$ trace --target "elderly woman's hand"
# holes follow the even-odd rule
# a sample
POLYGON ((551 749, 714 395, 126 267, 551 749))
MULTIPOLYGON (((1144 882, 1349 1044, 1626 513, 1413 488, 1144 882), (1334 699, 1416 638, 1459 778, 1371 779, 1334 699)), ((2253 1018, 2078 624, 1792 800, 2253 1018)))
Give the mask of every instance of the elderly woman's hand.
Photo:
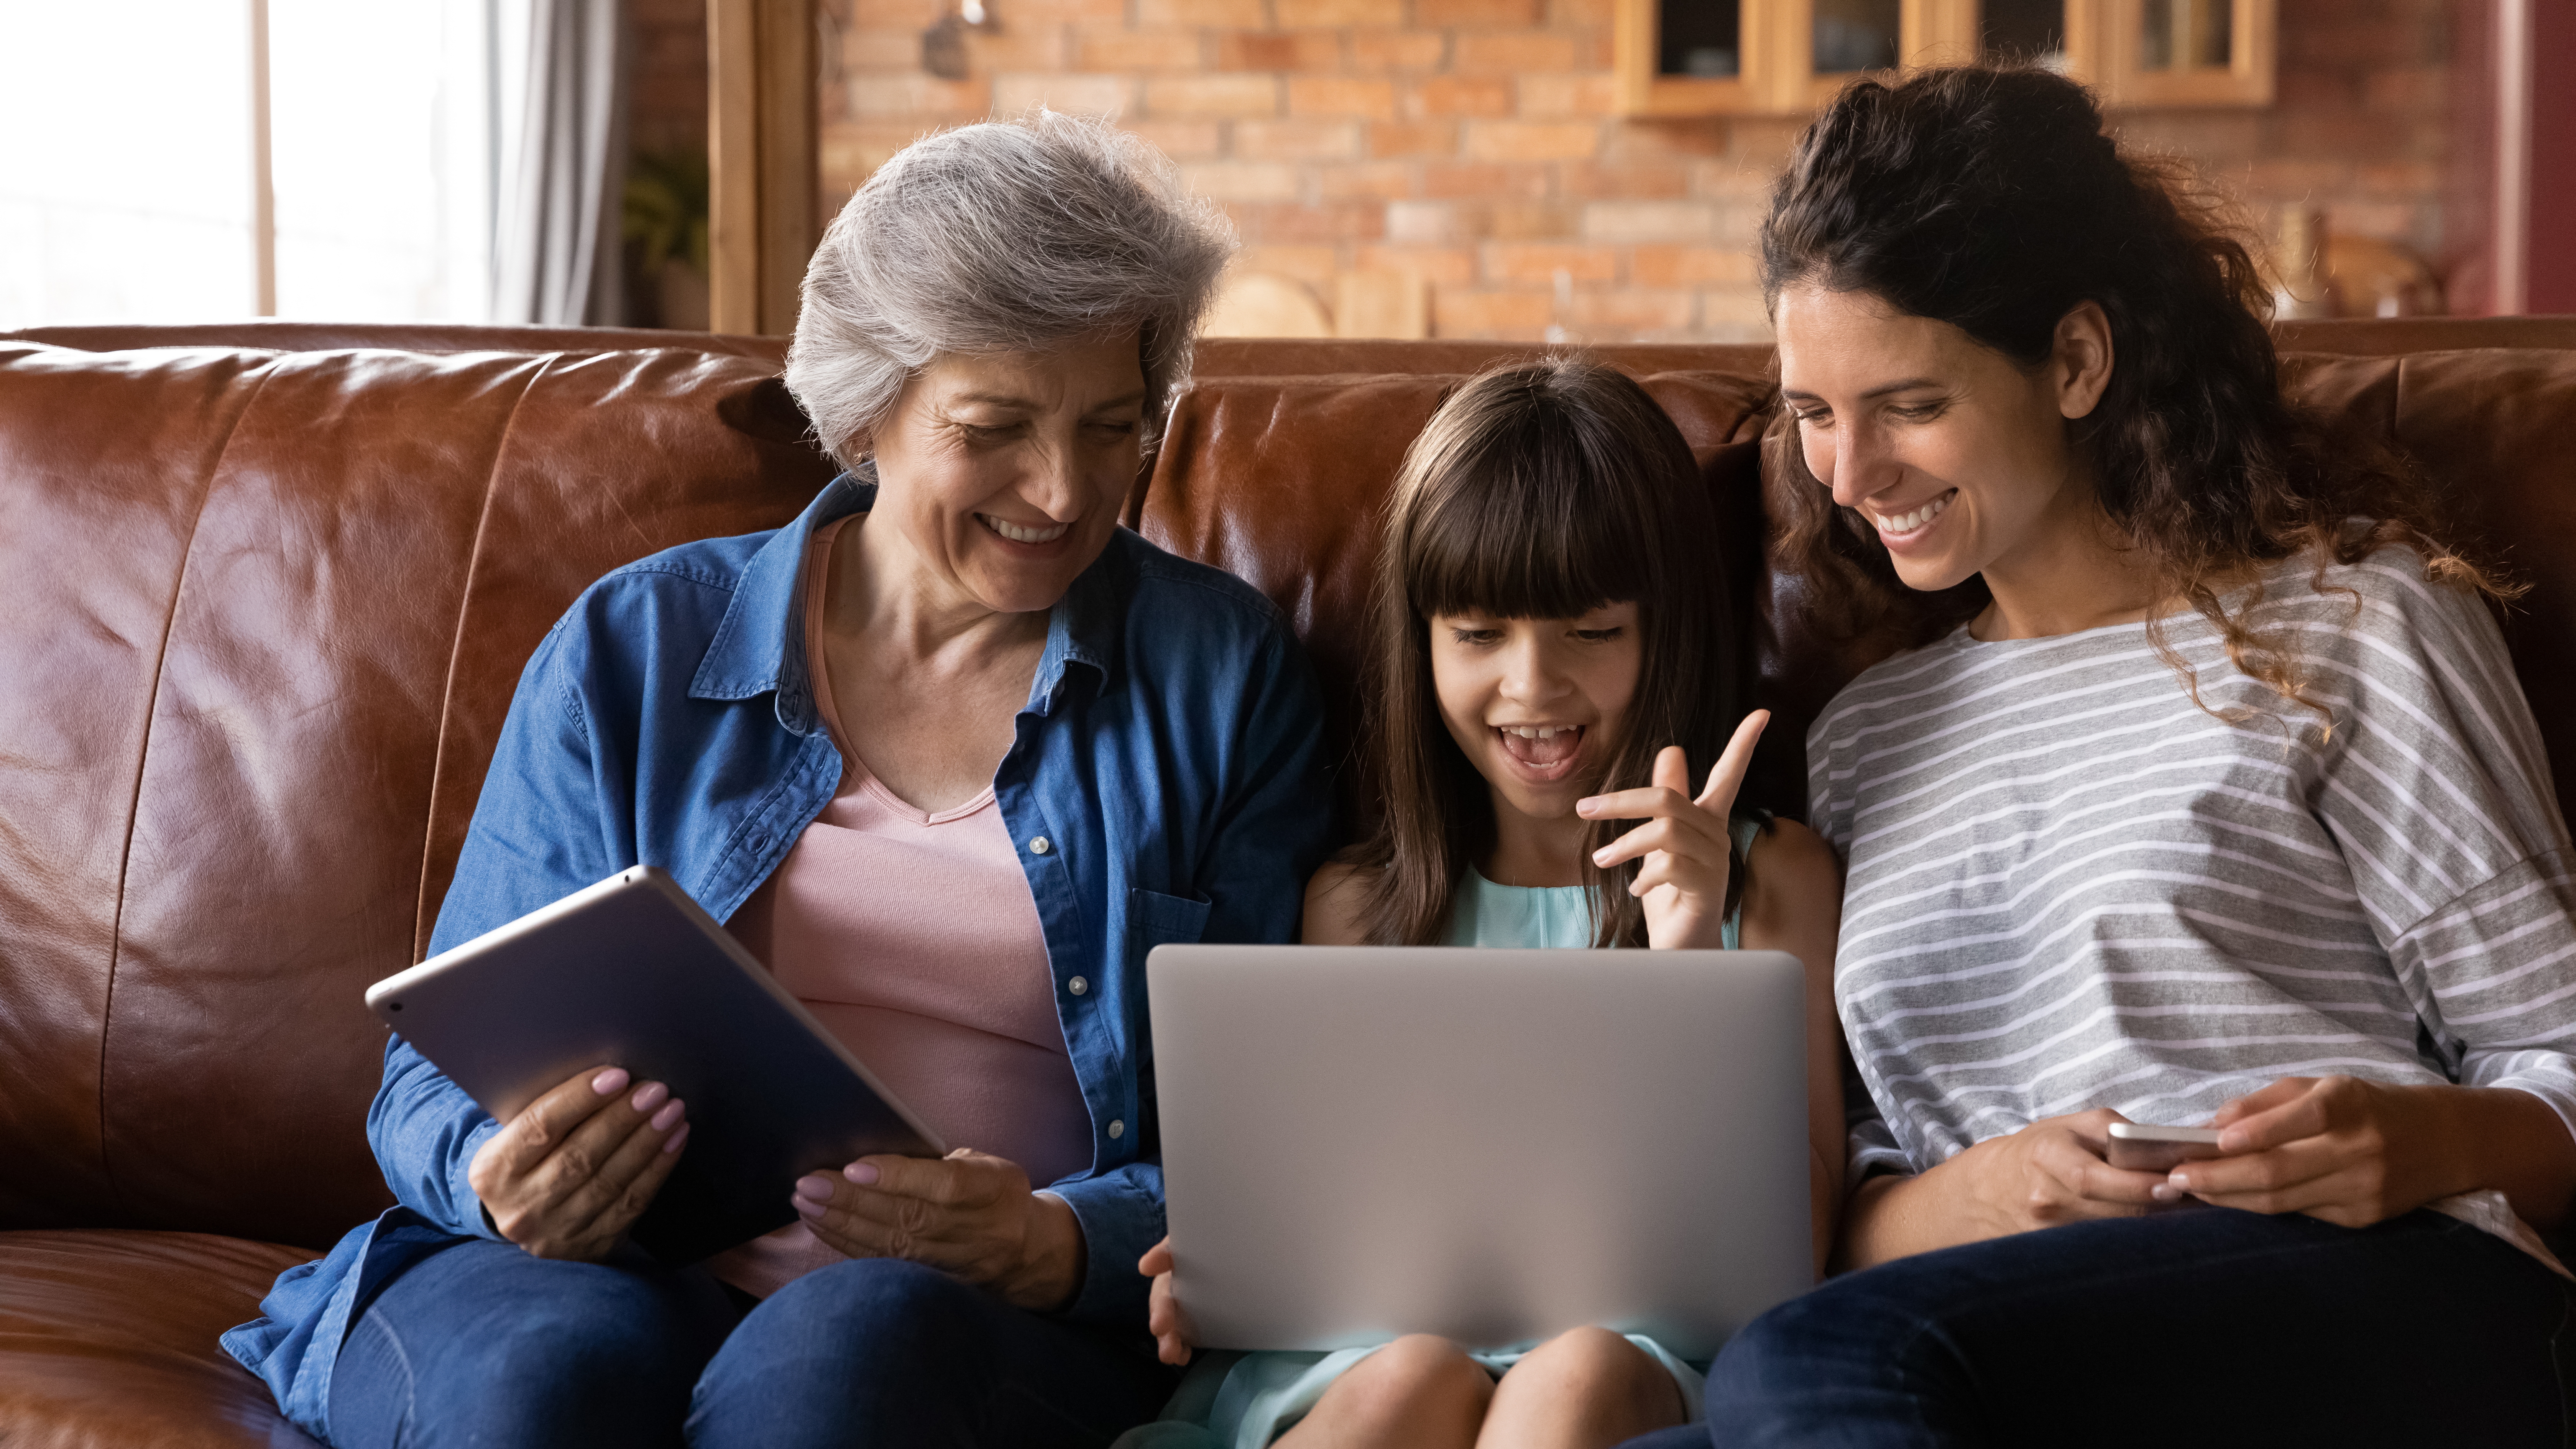
POLYGON ((1071 1302, 1084 1279, 1085 1243, 1079 1222, 1061 1198, 1033 1192, 1023 1168, 1002 1158, 960 1148, 939 1160, 872 1155, 852 1163, 839 1174, 810 1173, 796 1184, 795 1206, 819 1241, 851 1257, 894 1257, 922 1263, 989 1290, 1016 1306, 1042 1312, 1059 1310, 1071 1302))
POLYGON ((629 1072, 615 1067, 585 1069, 544 1094, 484 1143, 468 1167, 468 1178, 494 1228, 534 1257, 594 1261, 603 1259, 646 1208, 677 1163, 688 1133, 684 1106, 663 1084, 648 1082, 629 1093, 629 1072))

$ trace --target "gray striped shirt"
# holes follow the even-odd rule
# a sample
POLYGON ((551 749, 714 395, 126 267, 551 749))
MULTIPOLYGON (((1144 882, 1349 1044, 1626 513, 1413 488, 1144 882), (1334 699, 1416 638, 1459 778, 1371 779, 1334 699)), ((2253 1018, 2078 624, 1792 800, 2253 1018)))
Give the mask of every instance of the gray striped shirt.
POLYGON ((2393 548, 2313 582, 2309 559, 2270 568, 2252 623, 2307 661, 2309 694, 2332 710, 2332 728, 2241 674, 2196 613, 2169 620, 2168 636, 2213 708, 2264 711, 2239 725, 2203 713, 2137 624, 2029 640, 1977 643, 1964 630, 1864 671, 1810 732, 1812 819, 1850 865, 1835 984, 1840 1013, 1869 1096, 1854 1105, 1853 1170, 1918 1171, 2040 1118, 2107 1106, 2138 1122, 2199 1124, 2223 1102, 2283 1076, 2343 1074, 2394 1084, 2455 1082, 2532 1091, 2576 1126, 2576 879, 2541 740, 2492 617, 2477 597, 2424 581, 2418 555, 2393 548))

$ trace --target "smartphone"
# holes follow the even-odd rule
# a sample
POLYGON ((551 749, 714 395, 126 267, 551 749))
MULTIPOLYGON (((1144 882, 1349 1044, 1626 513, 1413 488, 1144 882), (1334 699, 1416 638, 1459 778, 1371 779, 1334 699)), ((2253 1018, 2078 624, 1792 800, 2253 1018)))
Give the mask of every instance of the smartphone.
POLYGON ((2168 1126, 2120 1122, 2109 1125, 2106 1161, 2113 1167, 2126 1170, 2168 1172, 2183 1162, 2220 1157, 2218 1129, 2168 1126))

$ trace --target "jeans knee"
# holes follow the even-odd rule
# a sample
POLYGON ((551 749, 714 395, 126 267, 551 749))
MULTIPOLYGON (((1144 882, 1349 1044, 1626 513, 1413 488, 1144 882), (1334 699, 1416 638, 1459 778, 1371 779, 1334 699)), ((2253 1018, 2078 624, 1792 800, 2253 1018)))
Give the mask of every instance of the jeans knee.
POLYGON ((383 1341, 351 1337, 374 1348, 362 1361, 342 1360, 341 1369, 403 1382, 398 1400, 387 1396, 394 1383, 335 1382, 331 1402, 334 1438, 352 1443, 386 1442, 507 1446, 655 1445, 674 1442, 698 1369, 712 1346, 706 1333, 664 1289, 618 1269, 566 1264, 520 1293, 490 1293, 463 1312, 434 1312, 420 1302, 378 1304, 362 1325, 383 1341))
POLYGON ((780 1289, 738 1325, 718 1357, 714 1379, 725 1393, 822 1393, 854 1403, 906 1397, 923 1383, 956 1384, 993 1358, 993 1313, 1013 1311, 939 1270, 897 1259, 853 1259, 802 1275, 780 1289))
POLYGON ((1907 1285, 1865 1281, 1857 1276, 1827 1284, 1770 1309, 1732 1338, 1711 1365, 1706 1380, 1706 1414, 1719 1442, 1761 1442, 1838 1404, 1847 1406, 1898 1398, 1942 1378, 1948 1337, 1941 1330, 1937 1305, 1901 1290, 1907 1285))
POLYGON ((791 1332, 810 1343, 844 1349, 864 1346, 869 1358, 879 1360, 919 1358, 947 1361, 973 1353, 987 1336, 989 1308, 981 1291, 935 1268, 897 1259, 853 1259, 801 1276, 772 1296, 745 1326, 764 1332, 791 1332))
POLYGON ((781 1442, 900 1444, 966 1442, 994 1389, 997 1364, 994 1314, 1018 1312, 936 1269, 891 1259, 854 1259, 804 1274, 778 1290, 739 1324, 699 1383, 690 1414, 689 1440, 703 1449, 781 1442))
POLYGON ((537 1396, 568 1392, 611 1395, 677 1384, 682 1397, 704 1356, 696 1328, 652 1287, 619 1274, 574 1293, 522 1305, 514 1315, 485 1323, 466 1353, 487 1383, 537 1396))

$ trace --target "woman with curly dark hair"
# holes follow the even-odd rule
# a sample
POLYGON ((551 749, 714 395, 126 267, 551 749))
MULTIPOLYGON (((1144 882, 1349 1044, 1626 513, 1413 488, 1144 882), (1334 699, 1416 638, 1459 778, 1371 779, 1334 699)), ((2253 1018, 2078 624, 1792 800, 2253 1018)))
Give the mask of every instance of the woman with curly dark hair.
POLYGON ((1854 679, 1811 731, 1811 821, 1849 863, 1834 991, 1860 1076, 1838 1279, 1756 1321, 1718 1360, 1707 1388, 1719 1443, 2562 1443, 2559 1360, 2571 1339, 2566 1274, 2534 1231, 2562 1223, 2576 1194, 2576 868, 2535 726, 2487 604, 2508 590, 2445 538, 2431 493, 2400 466, 2339 451, 2282 398, 2251 259, 2169 166, 2121 154, 2080 86, 2038 70, 1963 68, 1848 88, 1808 130, 1778 185, 1761 252, 1778 337, 1783 405, 1771 453, 1787 548, 1858 631, 1893 630, 1914 645, 1854 679), (2120 1123, 2205 1129, 2199 1147, 2123 1144, 2120 1123))

